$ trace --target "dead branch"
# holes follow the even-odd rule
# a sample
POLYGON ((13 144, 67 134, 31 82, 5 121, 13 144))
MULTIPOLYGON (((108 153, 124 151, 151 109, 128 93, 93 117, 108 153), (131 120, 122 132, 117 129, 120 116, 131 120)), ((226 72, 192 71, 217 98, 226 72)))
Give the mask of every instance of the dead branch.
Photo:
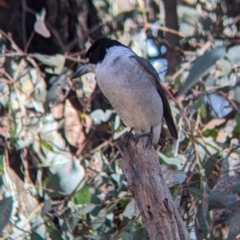
POLYGON ((127 143, 127 137, 118 144, 122 157, 121 164, 122 162, 122 168, 129 186, 129 188, 134 198, 142 216, 148 233, 151 240, 183 240, 190 239, 188 232, 175 206, 170 192, 164 180, 160 164, 156 152, 152 146, 145 147, 148 137, 142 137, 136 144, 136 138, 131 135, 127 143))

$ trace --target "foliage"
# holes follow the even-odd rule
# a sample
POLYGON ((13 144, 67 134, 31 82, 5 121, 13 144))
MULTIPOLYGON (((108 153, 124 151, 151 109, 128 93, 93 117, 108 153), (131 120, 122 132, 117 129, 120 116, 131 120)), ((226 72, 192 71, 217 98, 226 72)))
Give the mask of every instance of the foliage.
MULTIPOLYGON (((109 104, 103 103, 93 75, 89 74, 74 82, 70 80, 72 71, 68 63, 77 62, 76 54, 60 54, 48 56, 40 53, 28 53, 21 50, 15 43, 12 37, 1 31, 0 48, 2 53, 0 57, 0 221, 0 235, 7 239, 148 239, 141 217, 129 192, 119 162, 120 156, 116 144, 127 130, 109 104)), ((144 8, 143 2, 121 1, 107 1, 94 1, 106 34, 129 46, 138 54, 149 59, 157 70, 167 91, 175 121, 179 130, 179 139, 158 151, 164 174, 180 213, 189 230, 192 239, 234 239, 240 234, 239 207, 240 178, 239 174, 240 154, 239 142, 240 132, 240 77, 239 68, 240 64, 239 25, 239 17, 226 5, 227 10, 217 1, 181 1, 177 4, 179 27, 179 33, 165 27, 165 14, 162 2, 154 19, 150 18, 151 8, 144 8), (181 38, 179 47, 175 50, 181 52, 181 59, 176 72, 170 76, 165 76, 167 66, 166 47, 170 47, 164 38, 165 32, 171 32, 181 38)), ((36 18, 35 32, 47 38, 50 33, 44 22, 45 11, 36 18)))

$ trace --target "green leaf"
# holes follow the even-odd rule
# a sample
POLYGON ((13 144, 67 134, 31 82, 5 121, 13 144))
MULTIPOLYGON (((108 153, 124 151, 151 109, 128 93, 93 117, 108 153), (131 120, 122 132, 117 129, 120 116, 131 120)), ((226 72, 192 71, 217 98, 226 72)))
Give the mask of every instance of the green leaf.
POLYGON ((2 173, 3 175, 4 171, 5 157, 6 156, 1 155, 0 158, 0 173, 2 173))
POLYGON ((47 230, 46 226, 44 222, 44 219, 39 215, 37 215, 36 218, 35 218, 31 220, 32 236, 31 235, 32 240, 43 240, 47 238, 47 230))
POLYGON ((121 174, 119 174, 113 173, 115 174, 111 174, 112 179, 118 184, 120 183, 121 179, 121 174))
POLYGON ((165 180, 169 187, 170 185, 171 187, 175 185, 181 184, 185 181, 187 177, 186 174, 182 171, 172 169, 168 169, 168 173, 165 180))
POLYGON ((87 213, 93 212, 97 205, 95 204, 89 203, 91 204, 83 205, 80 209, 81 214, 85 215, 83 214, 89 214, 87 213))
POLYGON ((120 117, 117 115, 116 115, 114 123, 114 131, 116 131, 119 127, 121 123, 120 117))
POLYGON ((130 240, 149 239, 148 237, 148 233, 147 232, 143 225, 143 223, 139 220, 135 221, 131 221, 127 223, 125 223, 125 228, 123 228, 124 230, 119 237, 115 239, 130 240))
POLYGON ((74 194, 74 200, 75 204, 87 204, 91 202, 91 194, 88 187, 86 187, 86 186, 81 189, 81 190, 74 194))
POLYGON ((205 218, 202 208, 201 204, 200 206, 199 204, 197 211, 195 222, 195 230, 197 238, 198 239, 206 239, 207 233, 208 235, 208 231, 207 220, 205 218))
POLYGON ((179 155, 175 157, 171 157, 169 158, 165 156, 165 155, 160 152, 158 152, 158 154, 161 160, 162 160, 170 166, 175 166, 173 167, 177 169, 178 170, 182 170, 183 166, 186 164, 187 160, 185 156, 180 154, 177 154, 179 155))
POLYGON ((238 115, 236 115, 235 118, 237 124, 236 125, 234 129, 234 132, 239 133, 240 133, 240 116, 238 115))
POLYGON ((240 53, 239 55, 240 49, 240 45, 235 45, 237 46, 233 46, 228 49, 226 56, 231 62, 232 64, 239 65, 240 63, 240 53))
POLYGON ((222 76, 226 76, 230 74, 232 70, 232 65, 230 61, 226 59, 220 59, 217 63, 218 70, 219 68, 222 72, 222 76))
POLYGON ((59 168, 56 173, 49 178, 47 182, 45 191, 47 192, 49 196, 54 198, 56 197, 60 197, 72 194, 76 189, 76 188, 80 188, 84 178, 85 172, 84 168, 81 166, 77 160, 73 159, 73 160, 68 162, 64 164, 60 167, 59 168))
POLYGON ((202 117, 202 118, 206 118, 207 114, 206 107, 202 104, 199 108, 200 113, 202 117))
POLYGON ((234 90, 234 100, 238 102, 239 104, 240 102, 240 86, 238 85, 237 85, 234 90))
POLYGON ((99 229, 105 222, 106 220, 107 212, 106 208, 102 208, 104 209, 101 209, 98 213, 97 217, 93 217, 92 215, 92 229, 95 230, 99 229))
POLYGON ((123 213, 124 216, 130 219, 132 219, 137 216, 139 216, 140 213, 138 208, 134 200, 132 198, 131 200, 127 205, 123 213))
POLYGON ((193 109, 196 110, 200 108, 204 102, 205 94, 201 94, 198 98, 193 104, 189 106, 189 109, 193 109))
POLYGON ((48 150, 49 151, 53 151, 53 150, 52 146, 47 142, 42 140, 40 142, 41 146, 48 150))
POLYGON ((203 195, 203 189, 199 189, 194 187, 191 187, 189 190, 197 197, 200 199, 202 199, 203 195))
POLYGON ((50 236, 50 239, 55 240, 63 240, 64 238, 62 236, 60 231, 52 224, 50 225, 48 225, 48 229, 47 229, 50 236))
POLYGON ((179 95, 183 95, 184 94, 194 86, 200 78, 204 77, 211 69, 215 64, 216 62, 225 56, 226 52, 226 48, 227 47, 223 46, 214 49, 205 53, 201 56, 197 58, 197 59, 193 64, 189 72, 189 75, 186 80, 185 83, 179 93, 179 95))

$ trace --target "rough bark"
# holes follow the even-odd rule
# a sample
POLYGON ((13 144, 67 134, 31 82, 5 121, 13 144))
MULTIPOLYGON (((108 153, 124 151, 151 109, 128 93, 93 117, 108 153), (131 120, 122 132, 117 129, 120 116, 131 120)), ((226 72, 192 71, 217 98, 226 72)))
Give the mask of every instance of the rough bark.
POLYGON ((127 138, 119 143, 119 148, 122 155, 122 168, 129 186, 129 188, 134 198, 142 216, 148 233, 151 240, 181 240, 190 239, 186 228, 175 206, 170 192, 164 180, 156 151, 149 145, 145 148, 148 137, 142 137, 136 144, 136 139, 131 136, 126 144, 127 138))

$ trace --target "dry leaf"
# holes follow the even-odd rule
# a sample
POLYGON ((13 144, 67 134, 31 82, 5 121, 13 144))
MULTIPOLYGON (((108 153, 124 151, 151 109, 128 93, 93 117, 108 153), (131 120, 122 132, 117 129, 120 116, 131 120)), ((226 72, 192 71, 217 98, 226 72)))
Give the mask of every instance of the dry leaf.
POLYGON ((65 108, 64 111, 65 121, 64 126, 64 130, 65 136, 68 142, 73 146, 78 147, 80 143, 82 143, 83 142, 85 138, 83 133, 82 130, 82 125, 80 121, 79 115, 78 113, 71 104, 69 100, 66 100, 65 108))
POLYGON ((217 126, 221 125, 222 124, 227 120, 225 119, 214 119, 210 120, 205 126, 204 125, 203 132, 209 129, 213 129, 217 126))
POLYGON ((44 37, 47 38, 51 37, 51 33, 50 32, 47 28, 45 24, 45 22, 44 22, 40 19, 39 19, 35 22, 34 27, 35 32, 44 37))
POLYGON ((51 35, 50 31, 48 29, 45 24, 45 20, 46 12, 45 8, 42 8, 42 11, 38 14, 36 14, 36 21, 34 25, 34 28, 35 32, 42 36, 46 38, 49 38, 51 35))

